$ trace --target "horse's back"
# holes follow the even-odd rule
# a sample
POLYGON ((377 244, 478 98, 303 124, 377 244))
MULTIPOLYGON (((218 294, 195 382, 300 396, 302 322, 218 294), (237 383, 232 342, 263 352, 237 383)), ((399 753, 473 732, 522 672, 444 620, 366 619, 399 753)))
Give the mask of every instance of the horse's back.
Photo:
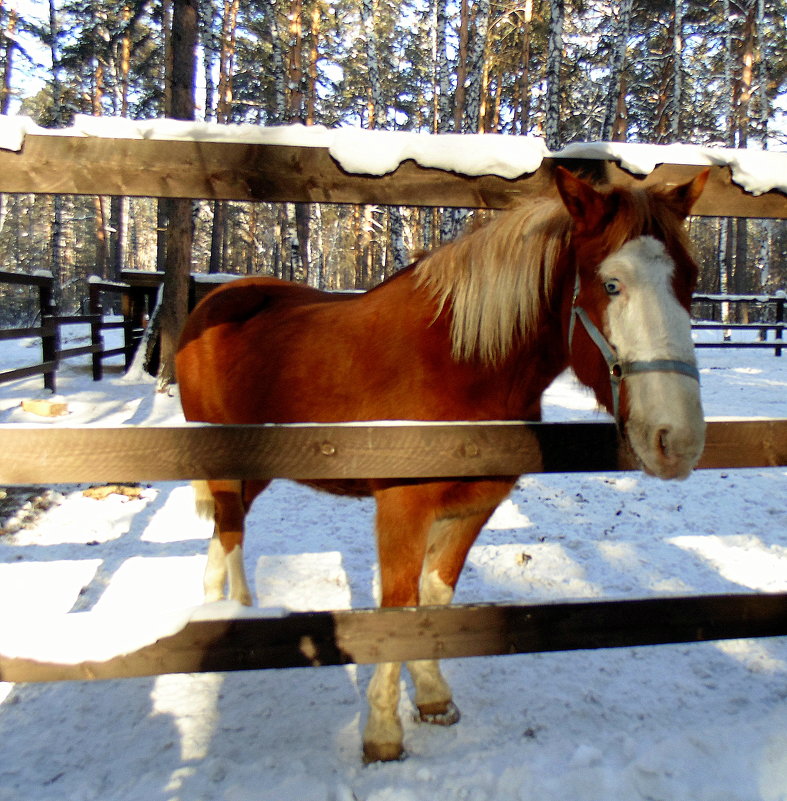
POLYGON ((335 296, 309 286, 286 281, 272 277, 248 277, 220 285, 207 294, 197 305, 189 317, 181 339, 180 348, 199 335, 205 328, 226 323, 242 323, 268 310, 289 307, 304 303, 314 303, 331 302, 344 296, 335 296))
POLYGON ((298 418, 282 408, 284 398, 289 406, 308 394, 323 353, 327 353, 329 340, 334 340, 354 296, 324 292, 308 286, 268 277, 252 277, 231 282, 214 289, 197 305, 187 320, 179 343, 176 366, 183 408, 187 419, 208 422, 290 422, 298 418))

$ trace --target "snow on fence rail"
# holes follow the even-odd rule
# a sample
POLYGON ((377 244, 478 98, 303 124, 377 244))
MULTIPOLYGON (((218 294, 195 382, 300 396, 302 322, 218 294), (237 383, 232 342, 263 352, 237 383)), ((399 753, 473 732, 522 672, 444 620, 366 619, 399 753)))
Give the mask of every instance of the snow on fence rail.
MULTIPOLYGON (((624 185, 678 184, 689 180, 710 163, 710 175, 706 189, 693 208, 693 215, 786 219, 787 195, 775 188, 765 192, 759 185, 766 172, 770 186, 775 176, 787 186, 786 155, 777 153, 763 154, 752 151, 719 150, 720 156, 708 158, 698 149, 698 157, 672 164, 676 151, 667 147, 649 146, 645 175, 612 146, 586 145, 545 157, 541 152, 531 171, 512 178, 494 174, 463 174, 461 157, 453 169, 421 166, 414 160, 406 157, 391 173, 374 175, 345 171, 329 147, 297 144, 256 144, 244 141, 224 141, 111 138, 100 136, 69 135, 69 131, 25 137, 19 151, 0 150, 0 192, 175 197, 224 200, 283 202, 314 202, 480 208, 507 208, 530 198, 554 194, 553 172, 558 163, 597 182, 624 185), (733 181, 733 169, 757 155, 754 181, 743 181, 762 193, 752 194, 733 181), (618 165, 621 161, 638 170, 637 175, 618 165)), ((502 152, 523 137, 483 136, 502 152)), ((465 148, 468 160, 473 148, 465 148)))

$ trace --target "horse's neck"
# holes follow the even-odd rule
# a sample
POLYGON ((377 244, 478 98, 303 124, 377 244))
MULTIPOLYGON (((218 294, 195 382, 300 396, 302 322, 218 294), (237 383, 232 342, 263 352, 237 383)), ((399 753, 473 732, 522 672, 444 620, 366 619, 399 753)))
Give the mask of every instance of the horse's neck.
POLYGON ((550 296, 543 309, 538 322, 527 341, 520 343, 513 355, 513 369, 527 385, 528 389, 540 398, 542 394, 557 376, 570 366, 570 349, 568 341, 570 320, 575 278, 574 263, 568 254, 556 268, 550 296))

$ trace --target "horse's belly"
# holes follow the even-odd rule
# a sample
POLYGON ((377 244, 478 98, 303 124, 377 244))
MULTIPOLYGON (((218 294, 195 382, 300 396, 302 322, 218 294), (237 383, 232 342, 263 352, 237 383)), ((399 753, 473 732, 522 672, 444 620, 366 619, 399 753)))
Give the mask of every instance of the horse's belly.
POLYGON ((337 495, 352 497, 366 497, 371 496, 372 492, 368 481, 361 479, 327 479, 323 480, 310 480, 298 482, 321 491, 337 495))

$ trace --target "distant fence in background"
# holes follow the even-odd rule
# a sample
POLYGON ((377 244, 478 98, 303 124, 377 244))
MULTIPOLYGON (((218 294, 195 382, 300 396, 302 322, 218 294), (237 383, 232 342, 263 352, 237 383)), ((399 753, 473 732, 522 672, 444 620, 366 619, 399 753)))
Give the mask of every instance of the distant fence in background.
POLYGON ((45 389, 56 391, 56 371, 63 360, 88 354, 92 356, 93 379, 97 381, 103 377, 103 359, 123 355, 126 369, 130 366, 145 327, 148 314, 152 311, 158 284, 143 281, 135 283, 128 281, 117 282, 94 280, 89 283, 88 313, 79 315, 60 315, 54 295, 54 278, 47 274, 31 275, 0 271, 0 285, 15 285, 29 288, 36 296, 31 302, 36 309, 37 325, 0 329, 0 341, 41 338, 41 361, 0 372, 0 384, 36 375, 42 375, 45 389), (90 343, 63 349, 62 326, 87 323, 90 327, 90 343), (111 348, 105 346, 103 331, 124 329, 123 346, 111 348), (119 319, 104 314, 106 295, 119 298, 119 319))
POLYGON ((710 342, 696 342, 696 348, 773 348, 775 356, 781 356, 785 329, 785 305, 787 301, 787 293, 780 292, 775 295, 694 294, 692 305, 692 329, 718 331, 722 336, 721 340, 710 342), (731 338, 734 331, 758 331, 758 339, 754 341, 742 341, 731 338), (730 314, 732 307, 737 307, 735 315, 730 314), (769 340, 768 335, 772 330, 774 339, 769 340))

